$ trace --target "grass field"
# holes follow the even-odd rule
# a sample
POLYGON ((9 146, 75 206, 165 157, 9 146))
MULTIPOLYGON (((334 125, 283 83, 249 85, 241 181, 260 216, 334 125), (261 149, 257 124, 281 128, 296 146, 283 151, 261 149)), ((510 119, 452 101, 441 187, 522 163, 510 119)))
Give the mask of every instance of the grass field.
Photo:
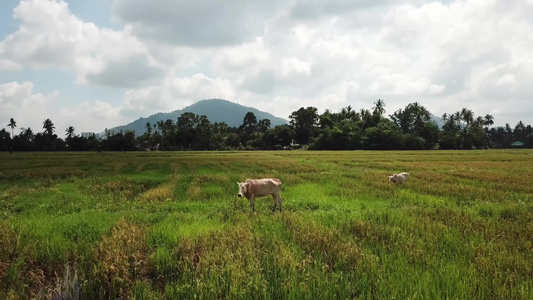
POLYGON ((52 298, 57 299, 247 299, 533 299, 533 150, 491 150, 485 151, 354 152, 171 152, 92 153, 0 153, 0 299, 52 298), (237 197, 237 182, 256 177, 278 177, 283 183, 283 212, 272 213, 272 197, 259 198, 255 204, 257 214, 252 214, 248 201, 237 197), (387 183, 387 175, 407 170, 412 175, 405 185, 387 183))

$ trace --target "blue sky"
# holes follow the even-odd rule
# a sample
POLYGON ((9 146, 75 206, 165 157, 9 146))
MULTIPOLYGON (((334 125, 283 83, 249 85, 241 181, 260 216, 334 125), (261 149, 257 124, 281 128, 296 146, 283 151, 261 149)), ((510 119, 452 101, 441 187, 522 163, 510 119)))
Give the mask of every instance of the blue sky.
POLYGON ((262 1, 174 0, 94 0, 90 1, 6 0, 0 2, 0 121, 6 126, 11 117, 17 121, 17 134, 22 127, 40 131, 44 119, 51 118, 60 137, 68 126, 74 126, 77 133, 88 131, 98 132, 156 113, 180 109, 199 100, 217 97, 260 109, 285 118, 300 107, 315 106, 322 112, 326 109, 336 110, 349 105, 356 109, 371 108, 377 99, 385 100, 388 115, 416 100, 437 116, 468 108, 477 116, 493 114, 496 125, 515 125, 519 120, 533 125, 533 53, 533 0, 464 0, 448 1, 400 0, 282 0, 262 1))

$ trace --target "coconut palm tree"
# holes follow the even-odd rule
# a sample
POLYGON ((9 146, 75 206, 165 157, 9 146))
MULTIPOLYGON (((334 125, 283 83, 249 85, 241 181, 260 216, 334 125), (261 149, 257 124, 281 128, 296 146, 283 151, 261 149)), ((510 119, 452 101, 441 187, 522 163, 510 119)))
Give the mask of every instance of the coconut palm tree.
POLYGON ((488 114, 484 117, 484 125, 488 127, 487 128, 493 125, 494 123, 494 117, 492 115, 488 114))
POLYGON ((12 118, 11 117, 10 122, 7 126, 11 128, 12 132, 12 133, 11 137, 13 138, 14 137, 14 133, 13 131, 16 126, 17 128, 16 123, 16 121, 12 118))
POLYGON ((468 127, 474 120, 474 116, 473 112, 469 109, 465 108, 463 108, 460 113, 460 117, 467 125, 468 127))
POLYGON ((147 122, 145 126, 146 130, 147 137, 150 137, 152 132, 152 127, 150 122, 147 122))
POLYGON ((23 130, 23 134, 24 138, 28 141, 33 141, 34 137, 35 137, 33 132, 31 128, 29 127, 23 130))
POLYGON ((44 133, 50 136, 52 136, 55 130, 55 127, 51 120, 49 118, 43 121, 43 129, 45 129, 44 133))
POLYGON ((75 128, 73 126, 69 126, 66 130, 67 136, 67 140, 70 140, 74 134, 75 128))
POLYGON ((450 116, 446 113, 444 113, 441 118, 444 123, 446 123, 448 121, 449 117, 450 116))
POLYGON ((381 116, 386 112, 385 108, 385 104, 383 100, 379 99, 374 103, 375 105, 373 108, 373 114, 381 116))

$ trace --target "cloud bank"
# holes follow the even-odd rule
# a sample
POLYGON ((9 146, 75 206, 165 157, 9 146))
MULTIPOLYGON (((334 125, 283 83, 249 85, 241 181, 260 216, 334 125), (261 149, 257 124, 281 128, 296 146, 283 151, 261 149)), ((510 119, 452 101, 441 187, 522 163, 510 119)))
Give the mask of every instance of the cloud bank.
MULTIPOLYGON (((493 114, 497 124, 524 122, 533 123, 533 85, 527 83, 533 72, 533 1, 474 0, 440 1, 348 1, 344 0, 262 1, 215 1, 113 0, 109 6, 114 20, 123 26, 120 30, 105 28, 77 17, 64 1, 24 0, 13 9, 13 16, 20 26, 0 41, 0 74, 12 74, 30 69, 45 73, 51 69, 72 73, 72 86, 90 86, 123 91, 123 99, 113 104, 99 99, 65 103, 59 110, 49 111, 51 119, 57 111, 63 117, 74 112, 91 111, 85 122, 101 120, 99 124, 109 127, 157 112, 176 110, 201 99, 219 97, 267 111, 284 118, 302 106, 315 106, 321 111, 327 108, 335 110, 348 105, 357 108, 370 108, 377 99, 384 99, 388 114, 416 100, 438 115, 468 107, 478 115, 493 114)), ((35 98, 61 98, 61 87, 52 95, 41 95, 28 81, 6 81, 1 85, 5 90, 17 88, 25 91, 8 103, 35 98)), ((15 112, 2 110, 0 117, 9 118, 15 112)))

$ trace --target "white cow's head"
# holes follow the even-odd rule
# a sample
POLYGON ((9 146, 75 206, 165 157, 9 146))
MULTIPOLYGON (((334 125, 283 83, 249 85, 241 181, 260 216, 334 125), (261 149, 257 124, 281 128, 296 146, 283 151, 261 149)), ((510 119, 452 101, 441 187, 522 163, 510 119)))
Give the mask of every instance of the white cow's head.
POLYGON ((238 195, 238 197, 241 197, 246 194, 247 190, 247 183, 243 183, 237 182, 239 190, 238 195))
POLYGON ((393 176, 388 176, 389 183, 390 182, 396 183, 396 180, 395 175, 391 175, 393 176))

